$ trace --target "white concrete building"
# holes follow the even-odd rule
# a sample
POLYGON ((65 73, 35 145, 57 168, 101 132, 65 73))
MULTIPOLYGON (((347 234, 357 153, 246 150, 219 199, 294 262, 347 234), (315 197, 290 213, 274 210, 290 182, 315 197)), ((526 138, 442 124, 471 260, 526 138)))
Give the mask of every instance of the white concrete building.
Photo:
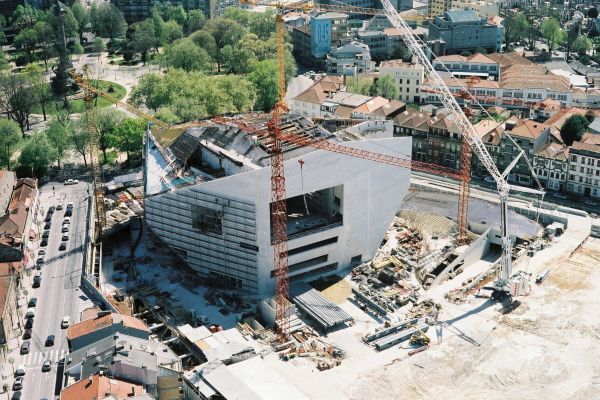
MULTIPOLYGON (((222 279, 223 283, 267 296, 274 292, 274 274, 270 206, 271 193, 270 142, 264 123, 254 125, 258 130, 230 123, 188 129, 170 143, 165 138, 149 135, 146 148, 145 176, 146 198, 145 203, 146 221, 150 230, 176 252, 194 271, 222 279)), ((373 257, 409 186, 410 170, 305 147, 299 148, 286 141, 284 148, 288 219, 289 272, 291 282, 332 274, 373 257)), ((340 142, 344 145, 386 154, 411 154, 411 138, 393 138, 392 121, 372 121, 350 128, 353 132, 332 134, 302 117, 293 117, 281 124, 287 134, 300 134, 340 142)))
POLYGON ((380 64, 379 69, 380 76, 390 75, 394 78, 399 89, 399 100, 412 103, 420 103, 425 99, 421 96, 420 87, 424 80, 424 71, 423 66, 416 64, 403 63, 402 60, 390 60, 388 61, 384 61, 380 64))
POLYGON ((367 73, 372 71, 375 65, 371 58, 371 53, 368 45, 355 41, 343 45, 332 50, 331 54, 328 54, 326 59, 327 73, 335 75, 349 75, 351 76, 362 73, 367 73))

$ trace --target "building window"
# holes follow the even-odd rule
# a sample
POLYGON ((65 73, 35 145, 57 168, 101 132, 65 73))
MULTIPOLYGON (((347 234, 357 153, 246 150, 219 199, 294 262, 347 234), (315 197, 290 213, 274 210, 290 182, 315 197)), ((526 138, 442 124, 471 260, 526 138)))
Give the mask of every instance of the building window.
POLYGON ((356 255, 351 258, 350 264, 351 266, 355 266, 361 264, 362 262, 362 255, 356 255))
POLYGON ((192 211, 192 228, 198 230, 202 233, 210 233, 218 235, 222 235, 222 223, 223 215, 222 211, 200 206, 192 205, 191 211, 192 211))

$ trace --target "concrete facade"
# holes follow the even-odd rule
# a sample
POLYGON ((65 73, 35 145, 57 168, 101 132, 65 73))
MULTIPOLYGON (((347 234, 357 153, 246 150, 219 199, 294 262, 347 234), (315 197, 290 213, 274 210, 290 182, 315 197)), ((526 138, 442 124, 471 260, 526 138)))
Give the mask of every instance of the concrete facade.
MULTIPOLYGON (((252 168, 236 173, 233 167, 224 177, 148 196, 145 203, 146 221, 152 232, 184 259, 191 268, 201 274, 223 277, 233 286, 270 297, 274 290, 274 274, 270 208, 271 189, 270 168, 252 168), (202 225, 196 221, 212 219, 212 225, 202 225)), ((316 150, 297 156, 291 156, 285 160, 286 194, 288 199, 310 193, 317 193, 326 200, 328 221, 312 229, 296 230, 297 217, 289 216, 288 240, 290 281, 302 280, 331 274, 373 257, 408 188, 410 171, 340 154, 316 150), (304 163, 302 170, 298 161, 301 157, 304 163)), ((392 138, 392 127, 384 122, 368 122, 385 127, 387 138, 344 142, 343 145, 391 155, 410 152, 411 138, 392 138)), ((228 169, 225 159, 222 168, 228 169)))
POLYGON ((326 65, 328 74, 339 75, 355 75, 359 73, 367 73, 373 71, 375 64, 371 58, 371 53, 368 45, 354 41, 336 48, 327 56, 326 65))
POLYGON ((420 103, 424 100, 420 91, 421 84, 423 83, 424 77, 424 71, 423 66, 416 64, 410 64, 402 62, 402 60, 392 60, 382 62, 379 67, 380 76, 390 75, 394 78, 399 90, 399 100, 409 103, 420 103))
POLYGON ((18 288, 17 279, 17 270, 12 263, 0 263, 0 344, 6 343, 12 338, 19 335, 20 332, 16 329, 19 319, 17 312, 17 292, 18 288))

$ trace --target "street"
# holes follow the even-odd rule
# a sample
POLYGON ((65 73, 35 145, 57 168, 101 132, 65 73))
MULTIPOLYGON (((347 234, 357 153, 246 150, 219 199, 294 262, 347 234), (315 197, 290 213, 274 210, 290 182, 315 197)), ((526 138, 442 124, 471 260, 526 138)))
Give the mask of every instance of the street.
POLYGON ((61 183, 49 183, 42 188, 40 196, 39 238, 44 230, 46 211, 51 206, 63 205, 63 210, 56 210, 53 215, 48 243, 46 247, 45 263, 41 267, 42 278, 40 288, 31 288, 31 279, 25 279, 24 286, 27 290, 27 299, 37 298, 34 322, 30 342, 31 348, 28 354, 22 355, 16 350, 15 365, 24 364, 26 369, 22 393, 23 399, 35 399, 52 398, 59 393, 62 383, 62 375, 57 382, 57 373, 58 363, 68 352, 66 337, 66 329, 61 329, 61 321, 64 316, 71 316, 71 324, 80 320, 80 311, 93 304, 79 289, 84 247, 86 239, 86 223, 88 203, 87 183, 83 182, 76 185, 66 186, 61 183), (68 202, 74 203, 69 233, 66 250, 59 250, 62 234, 61 230, 68 202), (42 364, 49 359, 52 363, 51 371, 42 373, 42 364), (46 346, 47 335, 55 335, 55 342, 53 346, 46 346), (51 190, 54 185, 55 193, 51 190))

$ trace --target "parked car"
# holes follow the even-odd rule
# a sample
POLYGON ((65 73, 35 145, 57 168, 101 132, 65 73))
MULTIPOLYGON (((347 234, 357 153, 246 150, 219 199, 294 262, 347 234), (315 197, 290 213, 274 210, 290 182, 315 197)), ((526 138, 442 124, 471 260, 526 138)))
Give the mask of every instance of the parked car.
POLYGON ((64 183, 64 185, 74 185, 79 183, 79 181, 75 179, 67 179, 64 183))
POLYGON ((49 207, 49 208, 47 212, 49 214, 53 214, 55 210, 55 208, 56 207, 53 206, 49 207))
POLYGON ((15 400, 20 400, 21 398, 22 392, 18 391, 15 391, 14 393, 13 391, 12 398, 10 399, 15 400))
POLYGON ((34 318, 35 316, 35 308, 31 307, 27 309, 25 316, 27 318, 34 318))
POLYGON ((50 360, 46 360, 42 365, 42 372, 47 372, 51 370, 52 366, 52 364, 50 360))
POLYGON ((62 228, 62 233, 69 232, 69 225, 63 225, 62 228))
POLYGON ((52 219, 52 214, 48 214, 45 219, 45 222, 50 222, 52 219))
POLYGON ((40 241, 40 245, 41 247, 45 247, 49 244, 48 243, 47 239, 42 239, 41 243, 40 241))
POLYGON ((45 230, 49 230, 51 227, 51 222, 47 222, 44 226, 44 228, 45 230))
POLYGON ((36 272, 33 279, 33 283, 32 287, 35 288, 36 288, 40 287, 42 278, 40 271, 36 272))
POLYGON ((42 238, 48 238, 50 234, 50 231, 49 230, 45 230, 42 235, 42 238))
POLYGON ((37 303, 37 299, 36 297, 32 297, 28 302, 28 307, 36 307, 37 303))
POLYGON ((53 335, 49 335, 47 338, 45 343, 46 347, 50 347, 54 345, 55 340, 55 336, 53 335))
POLYGON ((62 236, 62 240, 64 241, 68 241, 69 240, 69 236, 68 233, 64 233, 62 236))
POLYGON ((56 207, 56 210, 63 210, 63 206, 62 204, 58 204, 56 207))
POLYGON ((23 387, 23 382, 24 378, 21 376, 20 376, 16 378, 13 384, 13 390, 21 390, 23 387))
POLYGON ((44 264, 45 260, 46 259, 42 256, 37 258, 36 263, 37 264, 39 265, 44 264))
POLYGON ((32 330, 30 329, 26 329, 24 330, 23 339, 30 339, 32 334, 32 330))
POLYGON ((24 341, 21 346, 21 347, 20 351, 21 355, 28 354, 30 350, 30 342, 28 341, 24 341))
POLYGON ((61 328, 64 329, 68 328, 70 324, 70 316, 64 316, 62 319, 61 324, 61 328))
POLYGON ((66 250, 67 246, 67 243, 65 242, 61 242, 60 247, 59 245, 59 250, 61 251, 66 250))
POLYGON ((15 376, 24 376, 26 372, 26 366, 23 364, 19 364, 16 369, 15 372, 15 376))
POLYGON ((34 321, 34 318, 28 318, 30 319, 26 319, 25 326, 24 324, 25 329, 32 329, 34 321))
POLYGON ((69 217, 65 217, 63 223, 63 225, 70 225, 71 221, 71 218, 69 217))
POLYGON ((38 256, 41 256, 46 254, 46 253, 45 249, 40 249, 38 253, 38 256))

